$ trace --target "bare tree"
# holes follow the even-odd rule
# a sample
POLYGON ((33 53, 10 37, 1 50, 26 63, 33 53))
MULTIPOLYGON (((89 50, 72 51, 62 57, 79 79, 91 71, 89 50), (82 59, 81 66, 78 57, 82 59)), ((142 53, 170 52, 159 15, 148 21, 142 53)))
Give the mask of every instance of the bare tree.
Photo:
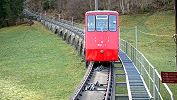
MULTIPOLYGON (((169 9, 173 9, 174 7, 174 0, 99 0, 99 9, 102 10, 102 9, 105 10, 109 9, 110 10, 115 10, 119 12, 119 13, 126 14, 136 13, 143 12, 151 12, 161 9, 159 10, 169 9)), ((74 17, 74 19, 84 18, 84 16, 85 12, 90 10, 94 10, 94 0, 52 0, 54 5, 51 6, 54 6, 48 9, 55 8, 50 11, 54 11, 57 10, 61 16, 62 17, 69 18, 70 20, 73 15, 74 17)), ((43 2, 47 0, 31 0, 28 7, 29 7, 35 11, 41 11, 44 5, 43 2)))
POLYGON ((126 5, 127 11, 127 13, 130 13, 130 0, 128 0, 126 5))
POLYGON ((120 0, 120 7, 123 15, 124 13, 125 15, 125 9, 124 4, 124 0, 120 0))
POLYGON ((111 10, 111 0, 108 0, 108 10, 111 10))
POLYGON ((94 0, 89 0, 90 10, 93 10, 92 5, 92 1, 94 0))

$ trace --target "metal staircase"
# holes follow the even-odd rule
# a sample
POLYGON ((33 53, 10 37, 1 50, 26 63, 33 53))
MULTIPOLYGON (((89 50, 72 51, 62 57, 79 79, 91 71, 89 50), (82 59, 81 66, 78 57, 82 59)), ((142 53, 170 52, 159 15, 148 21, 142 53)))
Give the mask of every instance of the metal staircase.
POLYGON ((130 100, 132 99, 133 100, 150 100, 151 98, 151 96, 148 89, 146 85, 143 81, 144 81, 141 76, 140 74, 133 63, 124 52, 120 50, 119 53, 119 57, 121 62, 122 62, 124 70, 125 70, 125 72, 127 80, 127 85, 129 97, 130 100))

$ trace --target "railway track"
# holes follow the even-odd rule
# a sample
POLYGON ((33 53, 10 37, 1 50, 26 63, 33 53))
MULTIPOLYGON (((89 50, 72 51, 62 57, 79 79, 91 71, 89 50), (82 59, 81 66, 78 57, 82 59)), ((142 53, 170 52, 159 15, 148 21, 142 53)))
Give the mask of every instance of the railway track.
POLYGON ((112 99, 113 85, 113 67, 112 63, 93 63, 93 62, 89 64, 88 69, 84 78, 80 86, 77 90, 72 98, 72 100, 110 100, 112 99))

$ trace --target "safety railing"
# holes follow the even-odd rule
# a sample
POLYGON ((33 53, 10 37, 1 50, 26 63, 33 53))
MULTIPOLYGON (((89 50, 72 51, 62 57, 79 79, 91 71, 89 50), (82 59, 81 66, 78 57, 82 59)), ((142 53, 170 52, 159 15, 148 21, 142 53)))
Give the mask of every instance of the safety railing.
POLYGON ((83 31, 81 30, 83 27, 81 24, 77 23, 72 20, 72 21, 59 18, 56 17, 46 16, 41 13, 35 12, 28 9, 24 9, 24 12, 26 12, 32 16, 33 16, 34 19, 34 17, 37 18, 50 21, 52 20, 63 23, 64 24, 71 25, 69 26, 74 26, 76 28, 78 29, 76 30, 83 31))
POLYGON ((143 79, 147 86, 149 92, 152 96, 152 99, 157 100, 169 100, 169 97, 172 100, 174 100, 173 94, 169 88, 166 83, 162 83, 161 80, 162 80, 160 75, 154 66, 147 60, 145 56, 132 45, 126 41, 121 39, 120 42, 120 46, 121 50, 127 54, 132 61, 136 67, 138 69, 139 73, 143 79))
POLYGON ((69 30, 83 38, 84 38, 84 33, 83 29, 78 28, 75 23, 75 26, 69 21, 62 19, 59 20, 54 18, 55 17, 46 16, 41 14, 37 12, 31 11, 27 9, 24 9, 23 13, 25 14, 23 15, 26 15, 33 18, 33 19, 40 20, 45 20, 45 21, 50 23, 53 24, 60 26, 69 30))

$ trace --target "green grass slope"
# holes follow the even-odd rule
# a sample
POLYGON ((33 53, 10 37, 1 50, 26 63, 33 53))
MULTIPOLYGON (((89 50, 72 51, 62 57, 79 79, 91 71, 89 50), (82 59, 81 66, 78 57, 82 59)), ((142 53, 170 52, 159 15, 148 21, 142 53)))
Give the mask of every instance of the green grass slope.
MULTIPOLYGON (((155 67, 156 67, 159 72, 164 71, 174 71, 176 70, 175 63, 175 49, 176 51, 174 39, 172 37, 174 33, 175 35, 175 19, 174 12, 172 11, 163 11, 161 12, 157 12, 153 14, 148 14, 128 15, 124 15, 120 17, 121 39, 122 38, 130 42, 134 45, 135 45, 135 26, 138 26, 138 29, 141 31, 138 31, 138 43, 139 49, 154 66, 155 67), (150 34, 151 35, 147 35, 146 33, 150 34)), ((177 99, 177 89, 177 85, 171 84, 169 84, 170 87, 175 97, 175 100, 177 99)))
POLYGON ((67 100, 70 96, 74 90, 77 85, 83 77, 85 70, 81 62, 81 58, 78 56, 73 47, 72 47, 46 29, 39 23, 36 23, 32 26, 27 26, 23 25, 19 26, 0 29, 0 100, 59 100, 67 100))

